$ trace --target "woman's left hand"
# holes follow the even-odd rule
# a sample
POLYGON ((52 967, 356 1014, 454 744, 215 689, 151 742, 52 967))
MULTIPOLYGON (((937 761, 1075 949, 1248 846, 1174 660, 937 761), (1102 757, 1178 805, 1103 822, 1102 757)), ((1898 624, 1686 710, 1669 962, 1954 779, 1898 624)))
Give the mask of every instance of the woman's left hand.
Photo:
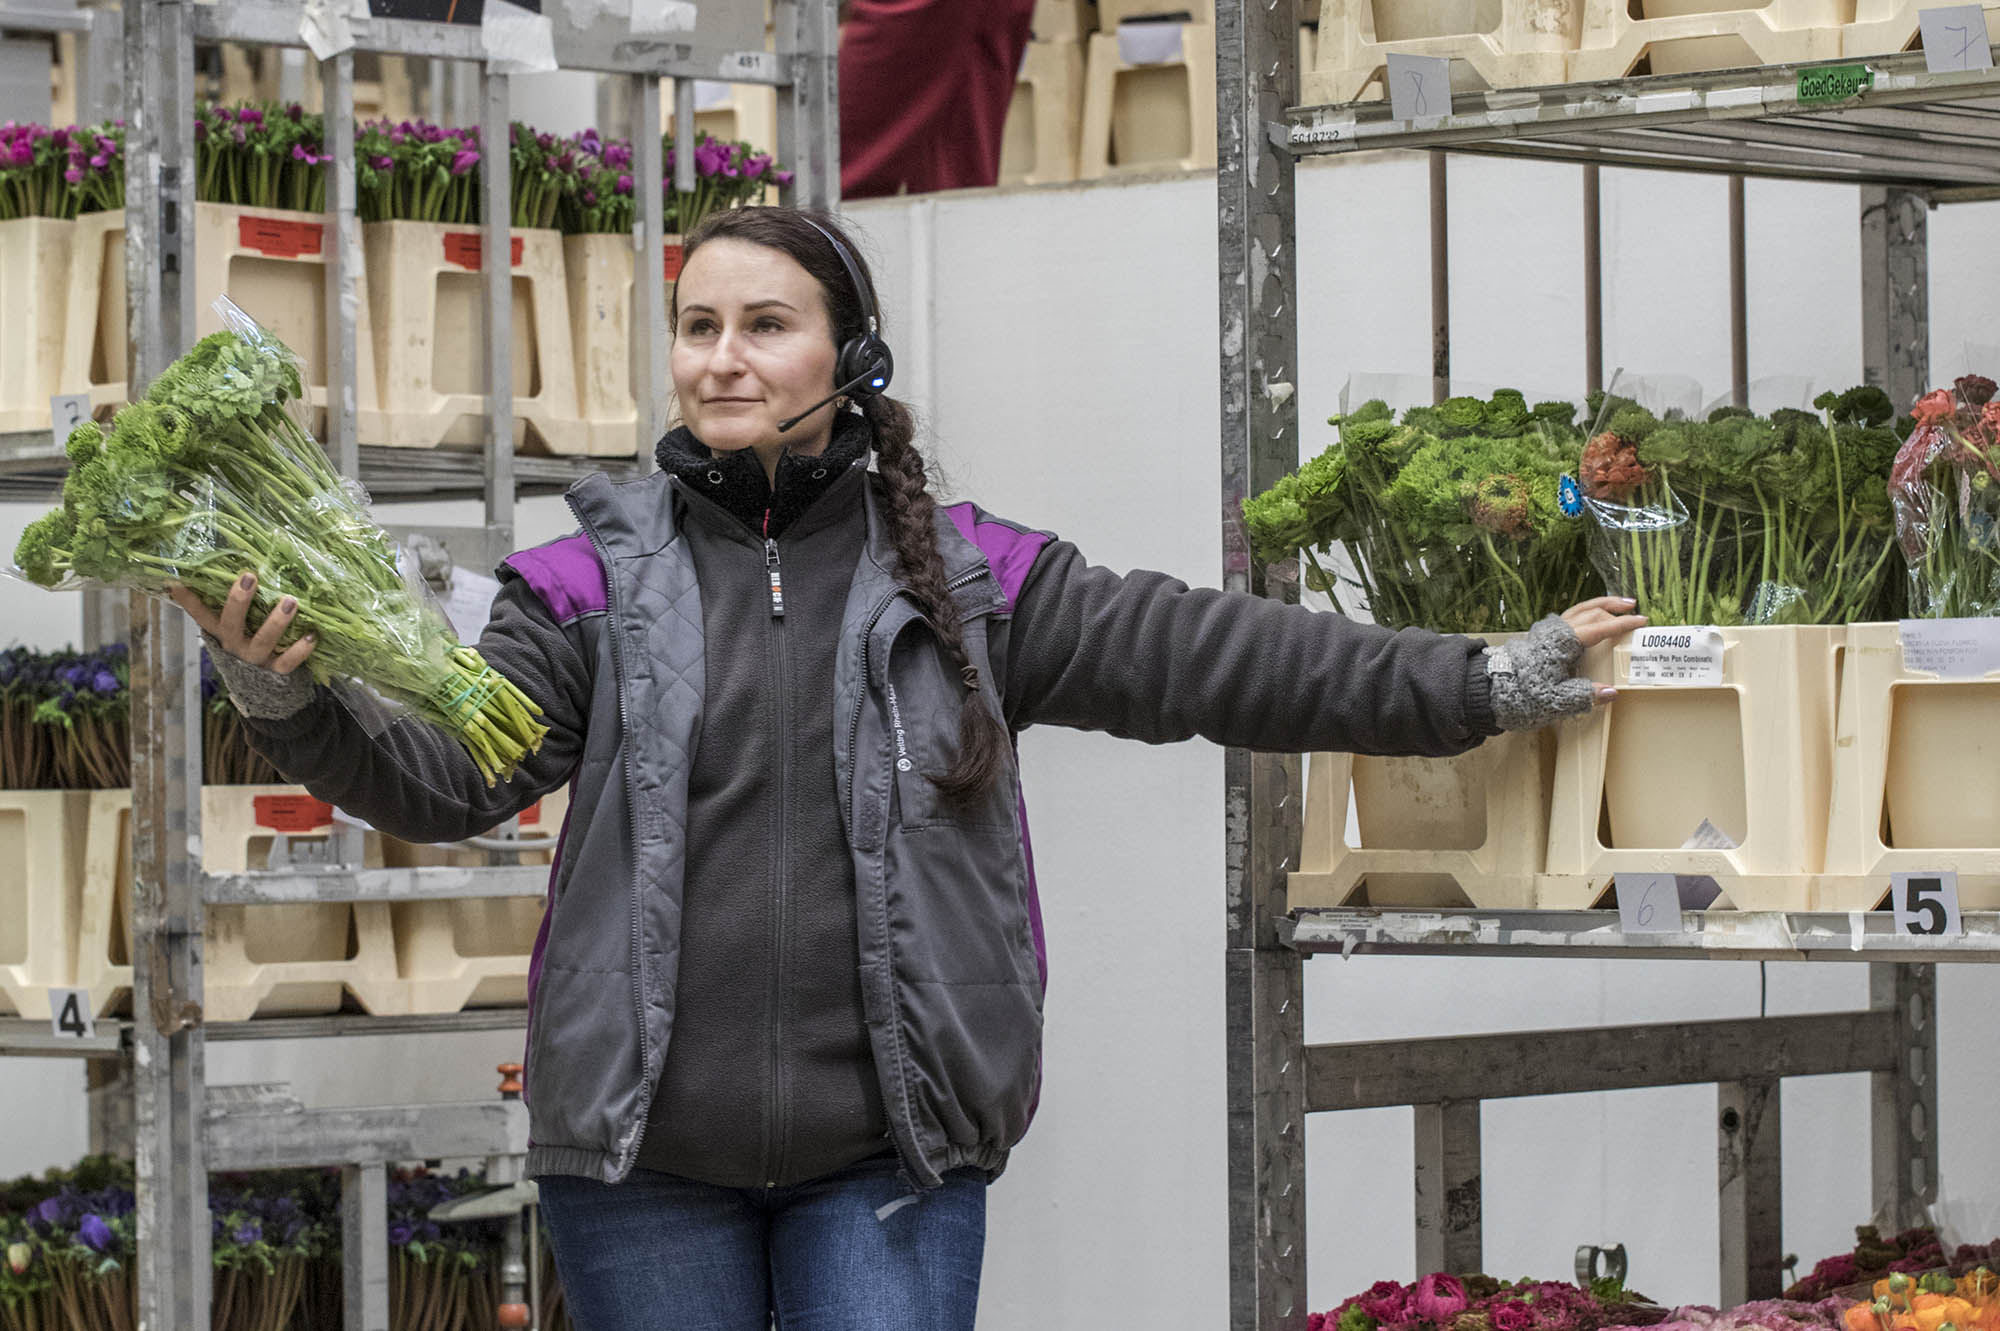
POLYGON ((1648 621, 1645 616, 1634 613, 1636 602, 1633 598, 1605 596, 1580 602, 1562 613, 1561 618, 1569 626, 1585 649, 1619 638, 1645 625, 1648 621))
POLYGON ((1525 635, 1489 649, 1488 672, 1495 723, 1503 730, 1533 730, 1566 716, 1580 715, 1615 698, 1615 688, 1572 676, 1573 667, 1589 648, 1618 638, 1647 623, 1646 617, 1631 613, 1635 603, 1628 598, 1600 597, 1574 605, 1559 617, 1551 615, 1536 623, 1525 635))

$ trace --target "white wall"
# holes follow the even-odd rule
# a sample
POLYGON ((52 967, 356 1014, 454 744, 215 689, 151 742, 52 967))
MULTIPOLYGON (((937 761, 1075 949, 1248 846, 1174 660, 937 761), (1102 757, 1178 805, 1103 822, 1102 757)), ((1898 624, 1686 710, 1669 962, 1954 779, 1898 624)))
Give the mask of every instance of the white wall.
MULTIPOLYGON (((989 1331, 1111 1326, 1210 1327, 1226 1318, 1220 753, 1204 742, 1157 750, 1078 732, 1028 734, 1023 750, 1051 953, 1045 1093, 1038 1123, 993 1193, 982 1326, 989 1331)), ((1212 178, 1177 182, 879 201, 853 207, 879 268, 901 390, 923 410, 954 492, 1077 541, 1095 561, 1214 583, 1218 559, 1216 276, 1212 178)), ((1562 1277, 1577 1243, 1626 1242, 1637 1286, 1664 1300, 1714 1296, 1713 1092, 1692 1088, 1493 1104, 1484 1130, 1488 1269, 1562 1277)), ((1309 964, 1307 1037, 1324 1041, 1755 1014, 1760 974, 1749 964, 1363 958, 1309 964)), ((1300 175, 1302 446, 1317 451, 1348 372, 1428 373, 1426 166, 1414 156, 1308 166, 1300 175)), ((1455 361, 1460 380, 1574 394, 1583 376, 1577 172, 1569 167, 1452 159, 1455 361)), ((1724 190, 1718 180, 1605 172, 1606 366, 1694 375, 1719 396, 1728 376, 1724 190)), ((1751 184, 1752 375, 1800 371, 1840 388, 1859 377, 1857 201, 1851 188, 1751 184)), ((1323 1309, 1376 1278, 1412 1275, 1409 1114, 1386 1110, 1318 1118, 1310 1124, 1310 1306, 1323 1309)), ((1853 1077, 1786 1086, 1787 1247, 1808 1262, 1842 1247, 1868 1208, 1865 1086, 1853 1077)), ((217 1079, 297 1078, 309 1099, 484 1096, 506 1037, 450 1048, 437 1041, 210 1054, 217 1079)), ((2000 293, 1989 256, 2000 231, 2000 208, 1966 204, 1933 216, 1933 347, 1939 376, 1960 371, 2000 293)), ((1986 1148, 1999 1076, 1991 1060, 1948 1059, 1942 1072, 1944 1184, 1953 1195, 1994 1195, 2000 1171, 1986 1148)), ((72 1157, 81 1144, 74 1092, 0 1064, 0 1173, 72 1157)), ((1769 967, 1768 1011, 1830 1010, 1865 1003, 1863 971, 1844 965, 1769 967)), ((1945 969, 1940 1029, 1945 1049, 1976 1047, 2000 988, 1988 970, 1945 969)), ((522 513, 523 543, 560 531, 560 509, 522 513)), ((14 590, 0 585, 0 624, 28 623, 14 590)), ((441 522, 465 517, 467 506, 438 506, 441 522)))

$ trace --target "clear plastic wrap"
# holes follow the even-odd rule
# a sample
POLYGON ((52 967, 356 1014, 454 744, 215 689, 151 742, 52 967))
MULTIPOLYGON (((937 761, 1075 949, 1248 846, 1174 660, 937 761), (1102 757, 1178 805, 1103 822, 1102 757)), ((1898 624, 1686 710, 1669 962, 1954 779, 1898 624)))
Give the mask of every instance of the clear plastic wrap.
POLYGON ((391 539, 368 517, 365 491, 337 474, 304 425, 300 363, 282 343, 224 297, 215 305, 225 324, 155 378, 144 399, 121 409, 107 430, 87 421, 70 435, 63 507, 28 527, 16 552, 22 575, 48 588, 113 585, 159 595, 183 585, 212 610, 220 610, 240 574, 254 571, 257 583, 247 622, 258 624, 288 596, 299 608, 280 645, 311 632, 317 643, 307 663, 319 683, 356 681, 446 729, 463 744, 490 782, 507 776, 544 733, 533 704, 459 641, 415 571, 401 571, 391 539))
POLYGON ((1894 435, 1883 427, 1889 403, 1876 389, 1821 395, 1813 412, 1777 403, 1806 392, 1802 381, 1788 380, 1740 395, 1768 409, 1759 416, 1748 406, 1716 405, 1699 418, 1654 413, 1614 380, 1614 390, 1593 405, 1595 421, 1577 469, 1583 500, 1594 521, 1593 557, 1613 594, 1634 596, 1641 610, 1659 624, 1839 623, 1880 613, 1887 605, 1892 561, 1883 481, 1894 435))
POLYGON ((1896 455, 1888 486, 1897 537, 1909 568, 1909 614, 1920 618, 1986 617, 2000 612, 2000 408, 1993 379, 1971 375, 1959 378, 1951 390, 1935 390, 1917 402, 1908 437, 1896 455))

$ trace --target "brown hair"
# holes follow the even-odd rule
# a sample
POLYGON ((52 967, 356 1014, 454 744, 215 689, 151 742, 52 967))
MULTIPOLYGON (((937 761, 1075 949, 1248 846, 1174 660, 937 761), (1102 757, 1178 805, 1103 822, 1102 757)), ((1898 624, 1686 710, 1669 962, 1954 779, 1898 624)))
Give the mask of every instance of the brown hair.
MULTIPOLYGON (((927 776, 949 802, 967 803, 991 790, 1010 742, 999 715, 980 698, 978 670, 971 663, 963 640, 961 619, 950 591, 938 549, 936 503, 928 490, 925 464, 914 442, 916 423, 906 404, 885 395, 864 400, 861 411, 872 428, 874 450, 887 498, 887 511, 901 576, 926 612, 938 639, 968 688, 961 711, 958 757, 949 770, 927 776)), ((867 330, 863 301, 835 250, 814 224, 841 239, 868 293, 868 304, 879 309, 870 268, 855 243, 837 220, 827 213, 776 207, 751 207, 713 212, 684 240, 684 264, 707 241, 724 238, 744 241, 784 253, 806 270, 819 285, 836 348, 867 330)), ((669 317, 677 324, 677 299, 669 317)))

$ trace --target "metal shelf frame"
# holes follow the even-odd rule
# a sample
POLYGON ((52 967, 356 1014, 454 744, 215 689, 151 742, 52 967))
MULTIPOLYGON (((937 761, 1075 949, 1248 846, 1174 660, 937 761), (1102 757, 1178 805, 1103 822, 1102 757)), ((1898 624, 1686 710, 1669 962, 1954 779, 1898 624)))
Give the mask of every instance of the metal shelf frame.
MULTIPOLYGON (((404 1018, 345 1016, 208 1025, 203 1018, 202 940, 207 905, 541 896, 548 871, 533 867, 362 869, 353 831, 335 868, 208 875, 200 865, 199 642, 186 618, 152 598, 133 597, 129 607, 133 696, 133 1018, 101 1024, 93 1040, 54 1040, 44 1023, 0 1021, 0 1054, 115 1059, 98 1089, 130 1102, 138 1184, 138 1320, 143 1327, 206 1326, 211 1295, 207 1170, 311 1163, 343 1166, 348 1331, 382 1331, 388 1326, 385 1169, 398 1160, 490 1156, 498 1176, 516 1174, 527 1143, 525 1108, 517 1101, 307 1111, 280 1091, 206 1087, 206 1041, 515 1030, 526 1022, 522 1009, 404 1018)), ((483 173, 483 356, 487 383, 484 446, 478 453, 374 448, 356 439, 357 307, 361 245, 353 164, 352 59, 356 50, 460 61, 476 67, 482 141, 505 144, 510 121, 508 76, 490 64, 477 26, 353 18, 352 46, 318 62, 328 111, 327 450, 338 469, 387 501, 480 495, 483 524, 435 532, 461 563, 490 565, 513 548, 516 495, 557 493, 592 470, 643 476, 667 413, 665 288, 654 282, 634 287, 633 336, 640 406, 631 461, 518 457, 512 447, 510 185, 505 169, 483 173)), ((193 200, 194 48, 200 42, 303 46, 300 7, 288 0, 124 0, 122 19, 100 11, 87 16, 101 43, 120 42, 127 149, 126 269, 131 383, 137 392, 195 339, 195 299, 186 217, 193 200)), ((838 203, 836 0, 774 0, 776 50, 719 50, 690 35, 638 35, 607 10, 579 28, 562 6, 548 7, 559 66, 626 79, 634 132, 638 254, 657 253, 662 241, 661 80, 671 78, 681 123, 692 123, 694 79, 770 84, 779 89, 776 152, 796 173, 784 200, 824 208, 838 203)), ((48 434, 0 435, 0 498, 49 497, 61 487, 62 451, 48 434)), ((40 27, 35 11, 0 3, 0 26, 40 27)), ((693 154, 681 153, 676 184, 693 189, 693 154)), ((513 1260, 502 1272, 511 1289, 521 1274, 513 1260)))
MULTIPOLYGON (((1689 913, 1679 935, 1624 936, 1613 912, 1342 910, 1287 913, 1287 879, 1301 843, 1301 769, 1297 757, 1232 750, 1225 755, 1225 950, 1231 1326, 1238 1331, 1299 1331, 1306 1321, 1305 1113, 1402 1103, 1416 1107, 1418 1269, 1472 1270, 1480 1267, 1479 1103, 1483 1098, 1682 1083, 1716 1082, 1724 1298, 1775 1294, 1779 1273, 1778 1079, 1824 1071, 1868 1071, 1873 1083, 1872 1187, 1878 1207, 1905 1217, 1936 1194, 1935 962, 2000 960, 2000 915, 1967 914, 1961 939, 1899 938, 1884 915, 1689 913), (1307 1047, 1304 1041, 1303 963, 1314 954, 1863 960, 1871 963, 1869 1009, 1827 1016, 1307 1047)), ((1296 164, 1300 158, 1392 148, 1432 150, 1433 385, 1442 397, 1450 378, 1443 150, 1579 162, 1583 169, 1586 387, 1602 387, 1601 267, 1597 233, 1597 169, 1608 164, 1730 175, 1733 369, 1746 380, 1741 179, 1747 176, 1859 184, 1865 377, 1902 401, 1928 387, 1926 212, 1941 202, 2000 197, 2000 70, 1930 75, 1920 53, 1831 63, 1868 66, 1868 87, 1836 104, 1800 100, 1801 64, 1457 95, 1447 116, 1399 123, 1386 103, 1299 107, 1296 0, 1223 0, 1217 5, 1218 273, 1223 512, 1229 513, 1299 465, 1296 164)), ((1223 586, 1293 600, 1297 584, 1266 584, 1239 523, 1223 523, 1223 586)))

